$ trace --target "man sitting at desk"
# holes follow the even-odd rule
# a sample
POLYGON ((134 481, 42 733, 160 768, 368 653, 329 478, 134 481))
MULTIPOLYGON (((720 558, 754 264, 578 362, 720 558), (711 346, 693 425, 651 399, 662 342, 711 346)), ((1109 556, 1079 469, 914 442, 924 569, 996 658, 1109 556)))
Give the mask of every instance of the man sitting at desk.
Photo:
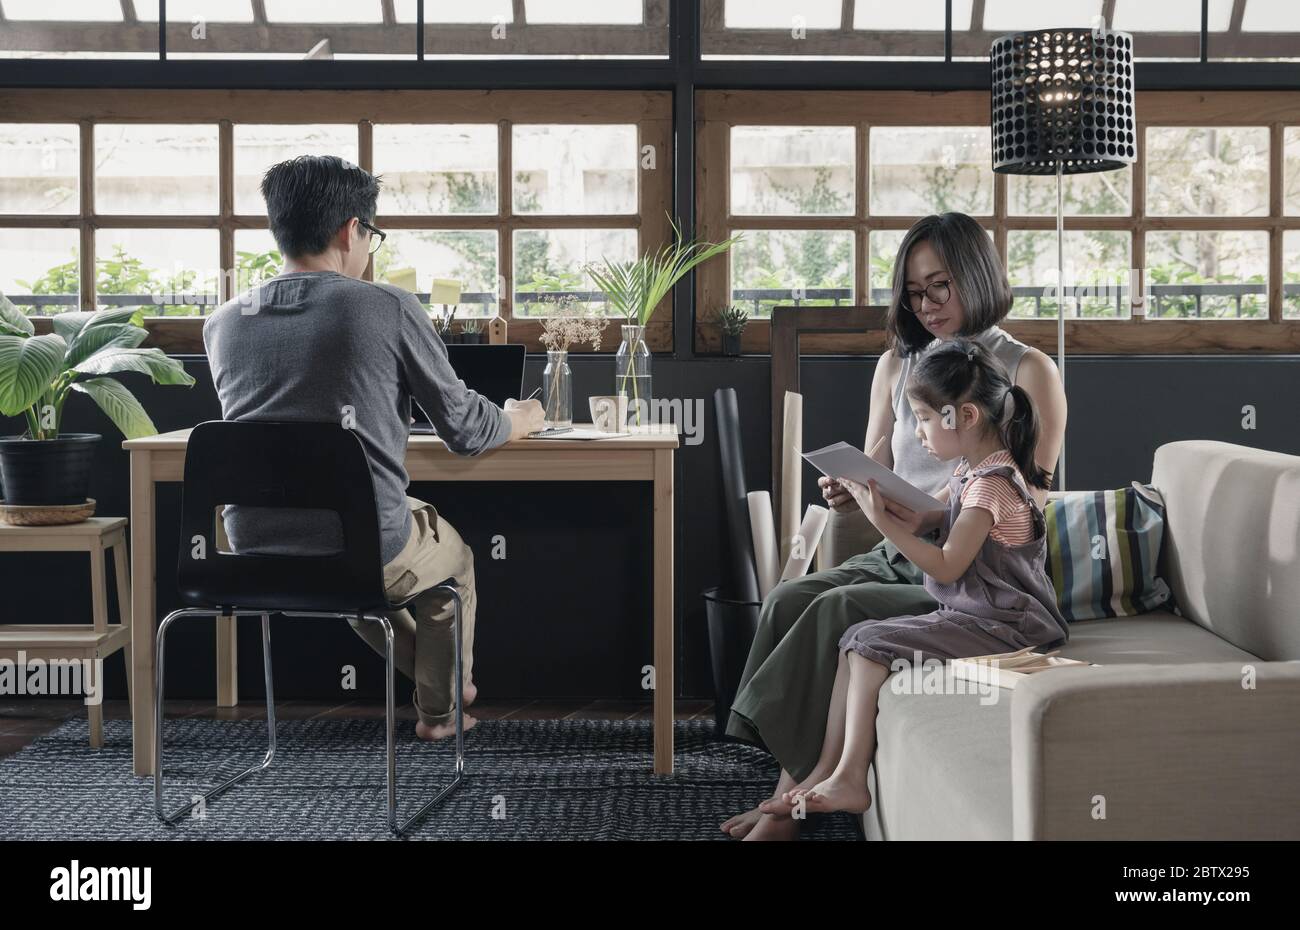
MULTIPOLYGON (((369 457, 379 512, 384 580, 390 600, 400 600, 453 576, 461 583, 465 704, 473 702, 472 651, 476 602, 472 553, 455 529, 429 504, 405 495, 409 480, 404 464, 413 398, 425 410, 449 450, 472 456, 543 428, 543 409, 539 401, 507 401, 505 411, 459 381, 426 311, 414 295, 392 285, 359 280, 383 235, 374 225, 379 179, 336 156, 303 156, 272 166, 261 181, 270 227, 285 261, 284 272, 231 300, 211 315, 202 333, 224 420, 334 421, 357 432, 369 457)), ((396 666, 416 682, 417 736, 434 740, 454 733, 454 646, 450 598, 431 592, 392 614, 396 666)), ((341 526, 334 512, 229 506, 225 513, 226 533, 235 551, 282 555, 318 555, 342 549, 341 526)), ((384 634, 379 624, 353 622, 354 631, 383 656, 384 634)), ((477 722, 466 714, 465 728, 477 722)))

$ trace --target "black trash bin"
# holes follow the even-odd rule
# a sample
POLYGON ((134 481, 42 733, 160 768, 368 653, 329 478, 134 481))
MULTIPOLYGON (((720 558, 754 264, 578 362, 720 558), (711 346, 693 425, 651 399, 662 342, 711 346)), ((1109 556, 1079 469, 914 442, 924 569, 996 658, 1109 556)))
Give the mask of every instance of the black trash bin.
POLYGON ((714 587, 702 592, 705 598, 715 695, 715 736, 720 738, 725 735, 726 725, 757 627, 762 602, 733 600, 722 596, 720 588, 714 587))

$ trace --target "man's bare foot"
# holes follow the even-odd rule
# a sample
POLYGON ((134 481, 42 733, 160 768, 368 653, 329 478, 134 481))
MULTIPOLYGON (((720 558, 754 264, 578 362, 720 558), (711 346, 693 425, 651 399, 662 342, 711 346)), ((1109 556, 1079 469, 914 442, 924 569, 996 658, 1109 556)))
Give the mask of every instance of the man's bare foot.
MULTIPOLYGON (((433 726, 429 726, 417 720, 415 728, 416 735, 421 739, 432 741, 455 735, 456 729, 454 719, 446 723, 433 726)), ((463 728, 466 732, 478 723, 477 719, 466 713, 463 719, 463 728)))
POLYGON ((477 689, 473 682, 471 681, 463 685, 462 692, 464 706, 468 707, 473 704, 477 696, 477 689))
POLYGON ((860 814, 868 810, 872 801, 871 795, 861 779, 834 775, 809 789, 798 791, 804 799, 806 810, 821 813, 837 811, 844 811, 860 814))
POLYGON ((733 838, 742 839, 749 833, 762 817, 762 812, 756 807, 750 810, 732 817, 722 823, 721 830, 733 838))
POLYGON ((743 841, 793 841, 798 839, 801 827, 800 822, 788 817, 782 817, 764 814, 759 819, 752 829, 744 836, 743 841))

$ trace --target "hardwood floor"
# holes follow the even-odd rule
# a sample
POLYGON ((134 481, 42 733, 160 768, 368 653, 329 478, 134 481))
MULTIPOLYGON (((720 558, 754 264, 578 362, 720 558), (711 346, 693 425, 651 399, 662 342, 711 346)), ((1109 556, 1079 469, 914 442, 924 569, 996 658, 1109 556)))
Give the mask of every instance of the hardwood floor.
MULTIPOLYGON (((651 720, 652 704, 647 701, 587 700, 492 701, 482 697, 471 706, 470 712, 482 720, 503 719, 529 720, 550 719, 651 720)), ((85 707, 80 700, 29 699, 0 701, 0 757, 15 753, 72 717, 85 714, 85 707)), ((383 717, 384 707, 380 702, 352 702, 339 704, 293 700, 276 702, 277 719, 323 719, 365 716, 383 717)), ((168 701, 166 711, 167 717, 206 717, 225 720, 265 718, 265 707, 250 698, 233 708, 217 707, 213 701, 168 701)), ((676 720, 712 718, 713 704, 709 700, 676 700, 676 720)), ((105 720, 130 719, 129 707, 126 701, 104 701, 105 720)), ((415 720, 415 709, 408 702, 397 709, 399 720, 415 720)))

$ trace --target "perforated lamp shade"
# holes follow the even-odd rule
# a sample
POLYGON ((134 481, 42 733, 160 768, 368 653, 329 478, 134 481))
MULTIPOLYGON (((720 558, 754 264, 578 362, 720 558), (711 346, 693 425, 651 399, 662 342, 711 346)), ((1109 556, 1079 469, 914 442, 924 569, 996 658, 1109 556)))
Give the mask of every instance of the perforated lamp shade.
POLYGON ((1039 175, 1073 174, 1113 170, 1134 162, 1137 149, 1133 97, 1133 39, 1128 33, 1077 28, 1044 30, 1007 35, 994 40, 991 50, 991 121, 994 170, 1001 173, 1039 175))

